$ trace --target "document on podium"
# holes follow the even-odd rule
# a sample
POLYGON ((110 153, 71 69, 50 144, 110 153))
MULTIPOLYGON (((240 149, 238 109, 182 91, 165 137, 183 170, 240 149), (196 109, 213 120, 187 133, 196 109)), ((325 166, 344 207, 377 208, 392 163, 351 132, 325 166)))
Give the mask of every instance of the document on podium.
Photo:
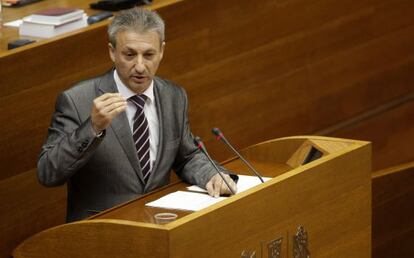
MULTIPOLYGON (((146 206, 162 208, 183 210, 196 211, 200 210, 216 203, 227 198, 228 197, 223 197, 215 198, 208 195, 207 191, 195 185, 187 187, 187 189, 193 192, 180 191, 174 192, 162 197, 155 201, 146 204, 146 206)), ((255 186, 260 184, 261 182, 257 177, 251 176, 239 175, 239 179, 237 185, 237 193, 242 192, 255 186)), ((266 181, 270 180, 272 178, 262 178, 266 181)))
POLYGON ((216 198, 212 197, 205 193, 199 193, 180 191, 175 192, 171 193, 160 198, 155 201, 146 204, 146 206, 162 208, 173 209, 194 211, 198 211, 211 205, 226 199, 228 197, 222 197, 216 198))
MULTIPOLYGON (((261 182, 259 178, 255 176, 239 175, 239 179, 237 183, 237 193, 240 193, 249 189, 260 184, 261 182)), ((207 191, 197 186, 193 185, 186 188, 190 191, 199 192, 207 192, 207 191)), ((263 179, 265 182, 273 178, 263 177, 263 179)))

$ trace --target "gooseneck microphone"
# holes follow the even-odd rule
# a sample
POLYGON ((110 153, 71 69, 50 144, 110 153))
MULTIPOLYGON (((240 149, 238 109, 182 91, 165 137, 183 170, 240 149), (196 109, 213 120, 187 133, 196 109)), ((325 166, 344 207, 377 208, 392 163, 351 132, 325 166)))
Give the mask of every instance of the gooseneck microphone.
POLYGON ((224 136, 220 129, 218 128, 213 128, 212 131, 213 134, 217 136, 217 140, 221 140, 234 154, 242 160, 249 169, 252 172, 260 179, 263 184, 264 181, 262 177, 258 171, 254 169, 252 165, 234 148, 224 136))
POLYGON ((225 178, 224 177, 222 173, 219 169, 215 163, 211 158, 208 153, 200 137, 196 136, 194 140, 198 148, 204 153, 211 163, 215 169, 227 186, 233 195, 235 194, 234 190, 232 188, 225 178))

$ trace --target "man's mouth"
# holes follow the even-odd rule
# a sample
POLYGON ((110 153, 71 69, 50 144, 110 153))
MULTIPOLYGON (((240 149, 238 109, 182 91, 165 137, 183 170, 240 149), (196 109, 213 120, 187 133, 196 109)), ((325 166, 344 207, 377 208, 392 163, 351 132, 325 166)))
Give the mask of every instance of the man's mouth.
POLYGON ((143 75, 135 75, 131 76, 132 79, 137 82, 143 82, 145 81, 147 77, 143 75))

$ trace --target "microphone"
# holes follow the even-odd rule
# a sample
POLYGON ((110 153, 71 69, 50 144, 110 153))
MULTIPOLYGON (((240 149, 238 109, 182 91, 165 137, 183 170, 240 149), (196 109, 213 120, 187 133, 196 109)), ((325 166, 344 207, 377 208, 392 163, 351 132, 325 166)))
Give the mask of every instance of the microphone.
POLYGON ((233 195, 235 195, 235 193, 231 186, 230 185, 224 177, 222 173, 211 158, 208 153, 200 137, 196 136, 194 140, 198 148, 204 153, 211 163, 220 176, 227 186, 233 195))
POLYGON ((252 172, 259 178, 262 183, 264 182, 263 178, 262 177, 258 171, 256 171, 250 163, 234 148, 224 136, 222 132, 221 132, 219 128, 213 128, 212 131, 213 134, 217 136, 217 140, 221 140, 227 147, 229 147, 232 152, 238 157, 242 160, 249 169, 252 172))

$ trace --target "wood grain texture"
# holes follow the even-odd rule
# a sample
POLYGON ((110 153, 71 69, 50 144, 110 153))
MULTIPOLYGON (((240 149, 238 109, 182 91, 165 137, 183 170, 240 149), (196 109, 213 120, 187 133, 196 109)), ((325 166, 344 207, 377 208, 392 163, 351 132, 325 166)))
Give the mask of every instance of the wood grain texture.
POLYGON ((65 222, 66 218, 66 191, 65 187, 51 188, 44 188, 38 183, 35 169, 7 179, 0 181, 0 244, 0 257, 9 257, 13 248, 35 233, 65 222))
MULTIPOLYGON (((58 93, 79 81, 105 72, 112 67, 107 50, 106 21, 72 33, 47 40, 42 40, 34 44, 10 51, 5 50, 7 41, 19 38, 16 29, 6 28, 0 32, 0 118, 2 125, 0 129, 0 170, 0 188, 1 215, 4 222, 0 228, 0 257, 9 257, 13 249, 23 240, 37 232, 65 222, 66 210, 66 191, 64 187, 53 189, 46 189, 38 184, 34 168, 41 146, 45 139, 50 118, 54 108, 54 103, 58 93)), ((88 2, 75 0, 73 1, 44 1, 18 9, 4 9, 4 21, 10 21, 32 13, 37 10, 56 6, 79 7, 84 9, 89 15, 98 12, 87 8, 88 2)), ((178 0, 155 0, 152 8, 157 8, 178 2, 178 0)))
POLYGON ((412 247, 412 243, 414 231, 414 207, 413 203, 414 195, 414 162, 408 163, 375 172, 372 177, 372 203, 373 207, 372 234, 373 257, 377 258, 394 257, 408 258, 414 256, 414 250, 412 247))
MULTIPOLYGON (((231 9, 212 9, 208 14, 198 13, 197 18, 191 23, 168 32, 167 55, 159 71, 188 88, 190 99, 190 117, 194 132, 204 138, 213 156, 221 157, 230 155, 225 148, 211 139, 209 129, 218 125, 237 147, 244 147, 264 140, 287 135, 304 134, 318 130, 337 123, 413 90, 412 85, 406 82, 412 80, 411 68, 413 55, 412 18, 398 18, 398 14, 412 12, 410 1, 378 2, 365 1, 351 4, 346 1, 333 8, 332 1, 305 2, 301 1, 266 2, 261 6, 252 6, 245 2, 228 1, 233 4, 231 9), (186 56, 190 51, 187 46, 195 43, 194 51, 188 59, 179 58, 169 59, 168 48, 172 45, 178 57, 186 56), (389 22, 390 26, 381 26, 384 20, 389 22), (247 15, 248 10, 255 10, 254 14, 247 15), (312 14, 312 18, 305 15, 307 11, 312 14), (231 29, 244 33, 231 33, 231 29), (195 32, 186 35, 187 29, 195 32), (298 13, 303 12, 300 18, 295 17, 298 13), (232 25, 233 20, 242 21, 232 25), (250 34, 255 36, 246 39, 250 34)), ((189 13, 196 13, 196 7, 182 3, 184 10, 176 15, 186 19, 189 13)), ((165 14, 167 18, 177 13, 171 12, 165 14)))
POLYGON ((330 135, 338 137, 348 137, 356 139, 363 139, 373 142, 373 154, 377 158, 373 160, 373 171, 377 171, 383 168, 394 166, 396 164, 402 164, 413 160, 412 153, 412 140, 414 133, 414 125, 412 122, 412 118, 414 115, 414 101, 409 101, 397 107, 388 110, 378 115, 369 118, 344 128, 339 129, 330 135))
MULTIPOLYGON (((165 225, 154 225, 153 221, 130 216, 135 212, 148 209, 144 204, 158 197, 159 193, 153 193, 107 212, 102 216, 97 216, 92 220, 68 224, 47 230, 30 238, 15 250, 15 257, 52 257, 59 251, 63 257, 112 257, 116 254, 121 257, 239 257, 244 249, 255 250, 258 257, 262 257, 263 245, 276 238, 283 237, 283 257, 287 257, 292 251, 291 239, 298 225, 303 225, 309 233, 310 252, 316 257, 371 257, 371 194, 371 152, 369 143, 318 137, 293 137, 274 140, 253 146, 244 151, 252 156, 254 160, 266 161, 269 155, 262 155, 270 150, 276 154, 286 147, 293 152, 307 140, 328 142, 332 146, 339 144, 335 151, 329 153, 325 157, 295 169, 290 169, 280 174, 276 171, 285 166, 288 159, 281 163, 270 160, 264 175, 277 175, 271 180, 202 210, 182 216, 175 221, 165 225), (122 212, 139 222, 117 220, 122 212), (155 253, 147 253, 151 249, 155 253)), ((226 162, 229 167, 243 166, 238 160, 226 162)), ((174 192, 181 183, 163 190, 174 192)))
MULTIPOLYGON (((292 245, 291 240, 298 226, 302 225, 309 230, 310 252, 316 257, 370 257, 371 252, 370 235, 371 230, 370 223, 371 214, 370 207, 370 153, 369 146, 365 144, 365 148, 349 147, 342 152, 332 154, 323 159, 315 161, 307 167, 291 170, 256 188, 234 197, 238 201, 222 205, 220 209, 208 208, 202 211, 190 215, 175 223, 171 233, 171 244, 173 257, 189 257, 196 251, 193 246, 197 245, 197 251, 200 257, 238 257, 244 248, 256 249, 257 257, 261 257, 261 250, 257 240, 265 242, 275 239, 288 232, 284 241, 288 241, 288 254, 283 254, 283 257, 292 257, 292 245), (196 235, 198 237, 181 240, 188 235, 196 235), (194 232, 204 232, 200 236, 194 232)), ((271 148, 272 144, 275 150, 287 145, 278 141, 248 148, 253 153, 262 153, 271 148)), ((266 160, 259 154, 254 160, 266 160)))
MULTIPOLYGON (((102 11, 89 8, 89 4, 93 2, 82 0, 44 0, 23 7, 17 8, 11 8, 3 7, 2 13, 3 17, 3 23, 13 21, 32 14, 37 11, 46 9, 50 8, 63 7, 78 8, 84 10, 87 15, 92 15, 102 11)), ((33 39, 37 41, 34 45, 40 45, 51 40, 47 40, 38 38, 24 36, 24 37, 19 36, 18 29, 10 27, 3 26, 0 32, 0 54, 4 54, 8 53, 7 46, 8 42, 23 38, 29 38, 33 39)), ((157 9, 169 5, 182 1, 183 0, 153 0, 150 8, 157 9)), ((83 29, 79 29, 76 33, 84 31, 83 29)), ((31 46, 22 48, 32 48, 33 46, 32 44, 31 46)), ((90 27, 94 27, 97 25, 93 25, 90 27)), ((68 35, 67 33, 63 38, 68 35)), ((101 24, 97 26, 103 26, 101 24)), ((105 25, 107 22, 104 22, 105 25)), ((15 50, 10 51, 14 52, 15 50)))
MULTIPOLYGON (((410 11, 414 10, 412 1, 362 1, 358 2, 321 0, 314 3, 303 1, 262 1, 261 5, 255 5, 250 1, 239 1, 231 0, 223 2, 189 0, 162 7, 158 10, 165 19, 167 24, 167 46, 164 60, 160 68, 160 75, 173 80, 185 87, 190 97, 190 118, 194 133, 204 138, 213 156, 222 161, 231 154, 219 143, 212 140, 209 129, 219 125, 236 147, 245 147, 264 140, 287 135, 308 134, 343 121, 369 109, 412 91, 412 81, 414 30, 413 20, 410 11)), ((76 82, 105 72, 111 67, 106 48, 105 22, 65 37, 44 41, 34 46, 5 53, 0 58, 1 73, 0 79, 1 121, 8 126, 2 127, 0 142, 2 158, 11 162, 1 163, 2 179, 31 169, 35 164, 39 148, 44 140, 56 94, 76 82), (14 143, 14 148, 7 148, 10 142, 14 143), (34 109, 38 112, 28 112, 34 109)))
MULTIPOLYGON (((211 137, 210 128, 219 126, 236 148, 243 148, 262 141, 288 135, 311 134, 333 126, 414 92, 414 48, 414 2, 410 0, 383 0, 345 1, 323 0, 310 1, 300 0, 263 0, 259 3, 249 0, 182 0, 154 0, 153 7, 165 18, 167 42, 165 55, 158 74, 179 83, 187 90, 190 100, 189 116, 194 134, 201 136, 205 140, 210 153, 218 160, 223 160, 233 155, 211 137)), ((4 184, 35 167, 40 147, 44 141, 57 94, 77 82, 103 73, 112 67, 107 51, 106 21, 72 33, 9 51, 5 50, 6 41, 18 38, 17 30, 8 28, 1 30, 0 42, 0 171, 1 186, 8 189, 18 186, 4 184)), ((412 104, 406 104, 378 113, 373 117, 340 129, 332 135, 373 141, 374 168, 379 169, 414 159, 414 155, 409 142, 413 140, 412 104)), ((85 9, 88 14, 95 12, 87 8, 87 2, 79 0, 47 0, 19 9, 4 9, 4 20, 9 21, 52 5, 77 6, 85 9)), ((60 193, 55 199, 63 202, 64 195, 60 193)), ((9 200, 1 195, 0 202, 9 200)), ((256 161, 266 167, 267 162, 256 161)), ((25 227, 19 224, 11 227, 25 227)))
POLYGON ((23 258, 60 257, 64 258, 87 257, 123 257, 127 258, 138 257, 146 257, 151 258, 168 257, 168 249, 164 247, 168 245, 168 236, 166 231, 156 227, 157 226, 150 227, 133 222, 112 220, 106 221, 101 221, 97 220, 92 222, 80 222, 62 225, 45 231, 31 238, 20 246, 13 254, 13 258, 23 258))

